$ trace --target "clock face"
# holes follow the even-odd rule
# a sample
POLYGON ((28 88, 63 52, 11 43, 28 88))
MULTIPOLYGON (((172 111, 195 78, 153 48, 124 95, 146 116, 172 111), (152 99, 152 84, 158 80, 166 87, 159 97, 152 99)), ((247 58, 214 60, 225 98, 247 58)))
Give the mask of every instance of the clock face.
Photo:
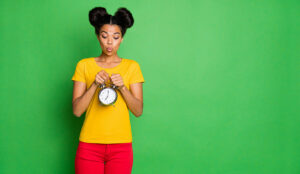
POLYGON ((105 88, 101 90, 99 94, 99 98, 100 102, 106 105, 108 105, 112 103, 116 100, 117 94, 115 90, 111 88, 105 88))

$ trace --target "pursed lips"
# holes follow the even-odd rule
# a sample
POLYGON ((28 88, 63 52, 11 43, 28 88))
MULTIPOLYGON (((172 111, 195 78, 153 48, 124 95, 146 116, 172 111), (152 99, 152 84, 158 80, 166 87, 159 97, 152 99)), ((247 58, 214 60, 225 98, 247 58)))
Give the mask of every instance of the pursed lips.
POLYGON ((112 47, 107 47, 106 50, 108 51, 112 51, 112 47))

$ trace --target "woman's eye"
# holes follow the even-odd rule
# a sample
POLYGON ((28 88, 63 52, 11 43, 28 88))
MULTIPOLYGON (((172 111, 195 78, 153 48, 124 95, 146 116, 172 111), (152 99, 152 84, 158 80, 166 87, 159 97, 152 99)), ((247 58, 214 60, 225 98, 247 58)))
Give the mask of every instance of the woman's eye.
MULTIPOLYGON (((102 38, 107 38, 107 37, 102 35, 102 38)), ((115 39, 116 40, 120 38, 118 37, 117 37, 113 39, 115 39)))

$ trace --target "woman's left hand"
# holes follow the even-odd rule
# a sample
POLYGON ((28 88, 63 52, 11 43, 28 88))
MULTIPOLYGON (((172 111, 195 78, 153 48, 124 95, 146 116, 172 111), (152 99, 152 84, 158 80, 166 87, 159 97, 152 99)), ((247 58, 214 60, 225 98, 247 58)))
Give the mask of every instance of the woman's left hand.
POLYGON ((111 82, 116 86, 119 88, 117 89, 120 89, 124 87, 125 86, 123 80, 122 76, 119 74, 112 74, 110 78, 111 78, 111 82))

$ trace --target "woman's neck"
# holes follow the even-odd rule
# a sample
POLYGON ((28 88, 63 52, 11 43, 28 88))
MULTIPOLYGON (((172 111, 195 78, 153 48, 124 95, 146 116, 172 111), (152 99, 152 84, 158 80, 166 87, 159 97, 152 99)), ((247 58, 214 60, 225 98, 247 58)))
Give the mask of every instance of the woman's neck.
POLYGON ((119 62, 120 58, 121 59, 117 54, 112 55, 108 55, 103 53, 101 55, 97 57, 99 59, 97 60, 103 62, 108 63, 119 62))

